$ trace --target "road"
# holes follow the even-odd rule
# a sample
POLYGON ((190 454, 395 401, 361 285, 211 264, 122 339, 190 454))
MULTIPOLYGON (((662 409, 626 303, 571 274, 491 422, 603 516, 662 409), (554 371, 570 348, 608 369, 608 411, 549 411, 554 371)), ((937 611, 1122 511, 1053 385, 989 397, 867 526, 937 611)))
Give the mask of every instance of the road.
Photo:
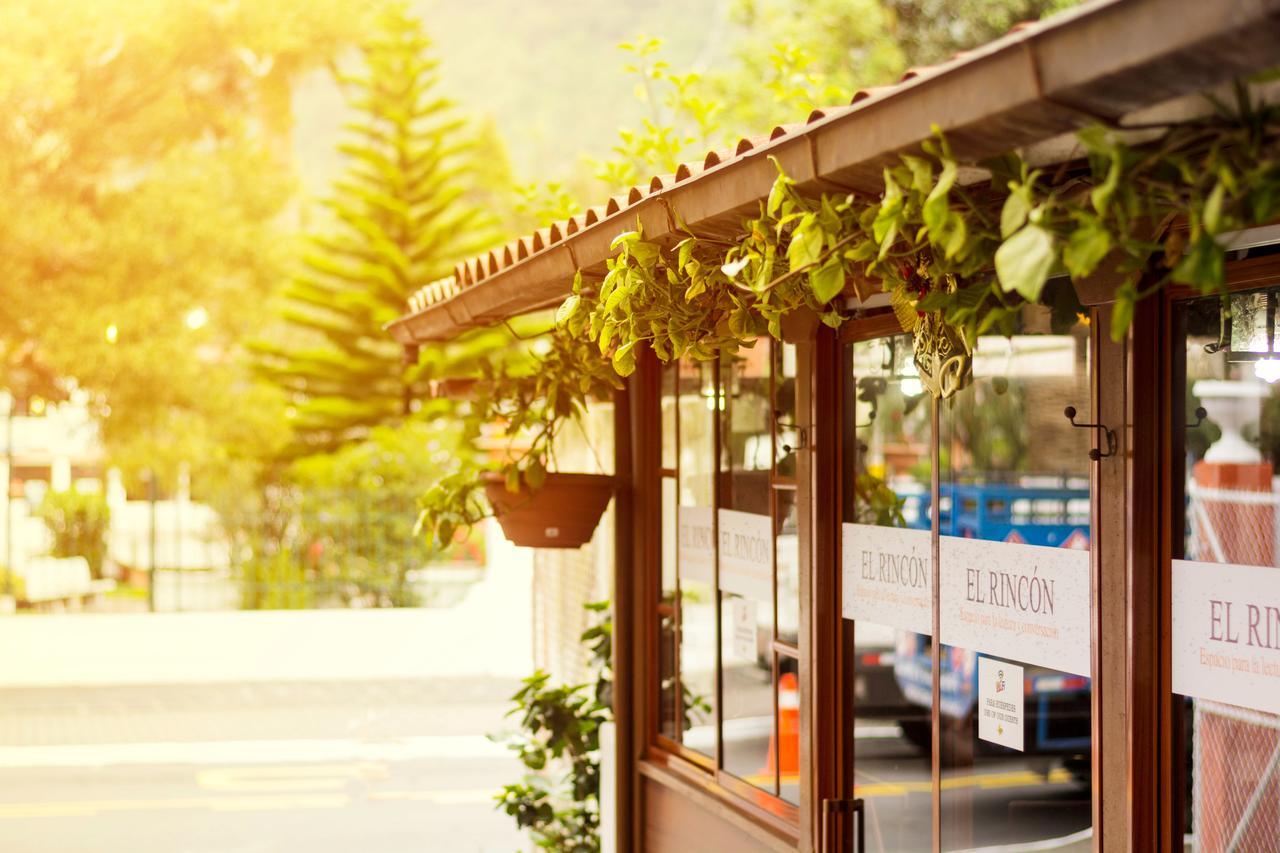
POLYGON ((492 793, 520 777, 520 765, 485 735, 510 727, 503 719, 515 683, 498 678, 420 680, 0 689, 0 849, 7 853, 346 853, 514 851, 526 847, 509 818, 493 809, 492 793))

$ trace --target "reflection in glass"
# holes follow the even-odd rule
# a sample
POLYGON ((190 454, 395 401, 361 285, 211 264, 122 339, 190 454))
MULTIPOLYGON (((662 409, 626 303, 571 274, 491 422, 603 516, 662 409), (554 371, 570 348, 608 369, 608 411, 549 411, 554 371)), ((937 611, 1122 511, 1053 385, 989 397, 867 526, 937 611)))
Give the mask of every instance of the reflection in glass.
MULTIPOLYGON (((865 803, 867 848, 872 851, 919 851, 932 845, 931 705, 932 689, 928 662, 930 638, 900 626, 861 619, 852 624, 852 649, 845 648, 852 663, 854 725, 847 737, 852 744, 855 792, 865 803)), ((907 335, 852 344, 844 353, 843 520, 849 524, 918 529, 926 539, 931 522, 923 501, 931 485, 929 403, 911 360, 912 342, 907 335)), ((846 536, 857 536, 857 528, 844 528, 846 536)))
MULTIPOLYGON (((1178 307, 1177 322, 1185 341, 1181 371, 1184 381, 1175 383, 1173 435, 1182 437, 1182 471, 1173 474, 1184 490, 1170 505, 1182 514, 1183 540, 1173 556, 1191 561, 1280 568, 1276 520, 1280 519, 1280 482, 1274 469, 1280 457, 1280 391, 1266 330, 1275 326, 1275 304, 1265 291, 1233 294, 1229 340, 1220 346, 1220 301, 1216 298, 1194 301, 1178 307), (1194 409, 1203 406, 1206 416, 1202 421, 1194 409)), ((1185 774, 1181 788, 1188 793, 1182 824, 1191 850, 1275 851, 1280 832, 1277 809, 1280 793, 1280 715, 1206 699, 1177 697, 1182 719, 1179 772, 1185 774)))
POLYGON ((659 646, 660 710, 659 730, 664 736, 674 739, 678 737, 677 721, 679 710, 676 697, 678 682, 675 657, 678 645, 676 600, 677 542, 676 538, 677 484, 674 478, 666 477, 661 480, 662 528, 663 533, 661 570, 662 574, 658 616, 660 629, 659 646))
POLYGON ((798 508, 795 488, 775 487, 774 496, 775 503, 777 610, 777 634, 780 641, 798 646, 800 612, 800 589, 798 508))
POLYGON ((676 698, 683 744, 712 758, 715 754, 714 707, 716 692, 716 605, 714 581, 713 516, 714 510, 716 391, 712 364, 682 360, 678 364, 678 503, 675 523, 679 582, 679 659, 680 689, 676 698))
MULTIPOLYGON (((1090 543, 1089 488, 1091 432, 1073 428, 1062 414, 1064 403, 1076 407, 1081 421, 1090 421, 1089 330, 1074 314, 1031 305, 1024 309, 1019 332, 1010 337, 983 336, 975 349, 972 383, 942 407, 940 525, 942 535, 1049 547, 1088 548, 1090 543)), ((977 738, 978 654, 975 650, 943 645, 941 659, 942 846, 943 850, 1085 839, 1091 834, 1091 715, 1089 678, 1010 658, 1000 659, 1023 667, 1023 752, 977 738)), ((941 603, 944 613, 964 605, 943 590, 941 603)))
MULTIPOLYGON (((723 751, 722 768, 771 793, 777 793, 777 773, 792 771, 786 760, 791 750, 778 748, 774 711, 774 679, 772 573, 767 567, 766 583, 749 583, 739 577, 742 570, 733 558, 738 538, 721 534, 719 558, 721 627, 723 751)), ((759 341, 722 362, 720 376, 725 408, 721 418, 721 464, 720 517, 723 527, 726 511, 747 515, 741 522, 743 531, 763 530, 764 552, 752 551, 756 562, 772 563, 771 508, 773 449, 769 341, 759 341)))

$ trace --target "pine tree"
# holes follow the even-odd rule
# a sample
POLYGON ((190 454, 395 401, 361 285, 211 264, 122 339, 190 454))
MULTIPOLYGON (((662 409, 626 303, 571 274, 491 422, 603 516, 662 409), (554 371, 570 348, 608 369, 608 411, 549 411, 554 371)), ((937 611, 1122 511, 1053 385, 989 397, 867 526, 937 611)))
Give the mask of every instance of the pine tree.
POLYGON ((376 36, 364 49, 361 73, 339 77, 357 119, 345 125, 350 139, 338 147, 348 163, 325 206, 332 220, 327 229, 309 236, 299 272, 286 288, 283 316, 288 328, 281 342, 258 344, 259 367, 292 397, 296 440, 291 455, 326 452, 367 435, 372 427, 401 420, 425 394, 430 371, 440 364, 439 353, 418 365, 404 366, 401 349, 382 328, 406 310, 408 296, 424 285, 449 274, 456 262, 491 246, 496 238, 494 222, 474 200, 467 130, 448 99, 437 93, 437 66, 421 23, 396 2, 379 19, 376 36))

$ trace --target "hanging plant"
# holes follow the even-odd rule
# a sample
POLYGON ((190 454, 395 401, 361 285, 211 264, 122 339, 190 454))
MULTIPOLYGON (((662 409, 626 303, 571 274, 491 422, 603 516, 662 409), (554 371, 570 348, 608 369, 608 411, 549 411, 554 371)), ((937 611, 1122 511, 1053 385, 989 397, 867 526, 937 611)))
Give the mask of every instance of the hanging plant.
MULTIPOLYGON (((474 439, 487 427, 500 425, 505 441, 497 460, 479 464, 466 464, 458 471, 438 481, 421 499, 416 532, 424 534, 438 547, 448 547, 456 533, 502 511, 529 513, 531 500, 553 476, 555 440, 570 421, 583 415, 590 400, 608 399, 623 383, 609 362, 602 360, 591 343, 569 333, 562 324, 543 337, 547 349, 534 363, 518 367, 485 363, 480 379, 472 386, 473 398, 465 412, 466 434, 474 439)), ((611 489, 611 483, 597 483, 598 489, 611 489)))
MULTIPOLYGON (((1089 128, 1078 135, 1085 162, 1061 164, 1052 175, 1011 154, 976 165, 989 179, 961 185, 961 167, 941 133, 885 171, 881 196, 805 194, 781 170, 757 216, 746 221, 737 240, 701 236, 679 222, 674 245, 648 240, 639 227, 616 237, 604 277, 595 290, 579 275, 558 313, 552 349, 530 376, 492 375, 472 420, 507 423, 509 434, 533 435, 528 451, 499 468, 509 491, 537 490, 545 480, 551 441, 565 419, 583 410, 589 397, 614 388, 635 369, 641 347, 648 345, 660 360, 712 360, 750 345, 763 334, 780 338, 783 318, 802 309, 812 311, 829 327, 847 321, 840 298, 852 284, 886 290, 902 328, 914 334, 916 363, 931 393, 945 398, 964 385, 977 338, 990 333, 1013 334, 1024 306, 1040 301, 1051 276, 1064 273, 1081 288, 1102 271, 1116 285, 1110 332, 1117 341, 1129 332, 1137 302, 1174 282, 1206 294, 1225 292, 1226 232, 1262 225, 1280 216, 1280 108, 1254 102, 1241 84, 1234 105, 1212 100, 1213 113, 1182 123, 1136 128, 1089 128), (1126 141, 1135 130, 1151 136, 1140 143, 1126 141)), ((437 485, 424 499, 420 524, 440 541, 490 512, 477 472, 463 472, 437 485)))

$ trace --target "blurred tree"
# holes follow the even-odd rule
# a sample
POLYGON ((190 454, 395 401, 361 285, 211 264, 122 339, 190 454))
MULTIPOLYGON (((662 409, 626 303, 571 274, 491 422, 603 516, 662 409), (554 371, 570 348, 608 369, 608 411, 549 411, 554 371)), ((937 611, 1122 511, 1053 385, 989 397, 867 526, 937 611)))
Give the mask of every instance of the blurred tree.
POLYGON ((256 343, 262 371, 288 393, 294 407, 295 455, 328 451, 366 435, 373 426, 397 421, 414 410, 416 402, 427 396, 433 361, 405 366, 401 348, 385 333, 384 325, 402 315, 410 295, 423 286, 449 274, 456 262, 493 244, 499 235, 491 217, 470 198, 475 164, 463 123, 453 115, 453 103, 437 94, 438 73, 423 26, 403 5, 392 4, 377 19, 377 33, 363 48, 361 73, 340 77, 360 118, 345 125, 352 138, 340 147, 349 162, 344 176, 334 183, 334 196, 325 204, 333 220, 311 236, 302 257, 302 270, 286 288, 284 317, 292 331, 287 340, 256 343))
POLYGON ((650 113, 638 128, 623 128, 612 157, 594 162, 596 176, 610 192, 645 181, 650 175, 673 172, 681 162, 700 158, 708 149, 730 147, 742 136, 765 133, 778 124, 801 122, 815 108, 847 104, 858 88, 894 83, 908 67, 944 61, 955 53, 996 39, 1019 21, 1034 21, 1074 5, 1080 0, 736 0, 728 11, 732 31, 727 60, 713 70, 675 72, 662 57, 663 40, 643 35, 619 46, 629 55, 624 69, 638 78, 636 93, 650 113))
MULTIPOLYGON (((197 490, 203 473, 224 477, 223 443, 238 435, 261 436, 247 427, 259 413, 283 413, 283 403, 250 386, 237 342, 262 321, 260 313, 245 309, 264 300, 277 280, 289 225, 291 86, 298 75, 328 62, 365 31, 371 4, 360 0, 100 0, 10 0, 0 6, 0 172, 0 262, 5 298, 0 301, 0 350, 34 350, 63 380, 86 390, 103 422, 108 454, 136 467, 158 467, 162 482, 173 483, 180 461, 194 462, 197 490), (239 404, 251 398, 258 412, 239 404)), ((268 448, 281 438, 268 429, 260 442, 268 448)))

